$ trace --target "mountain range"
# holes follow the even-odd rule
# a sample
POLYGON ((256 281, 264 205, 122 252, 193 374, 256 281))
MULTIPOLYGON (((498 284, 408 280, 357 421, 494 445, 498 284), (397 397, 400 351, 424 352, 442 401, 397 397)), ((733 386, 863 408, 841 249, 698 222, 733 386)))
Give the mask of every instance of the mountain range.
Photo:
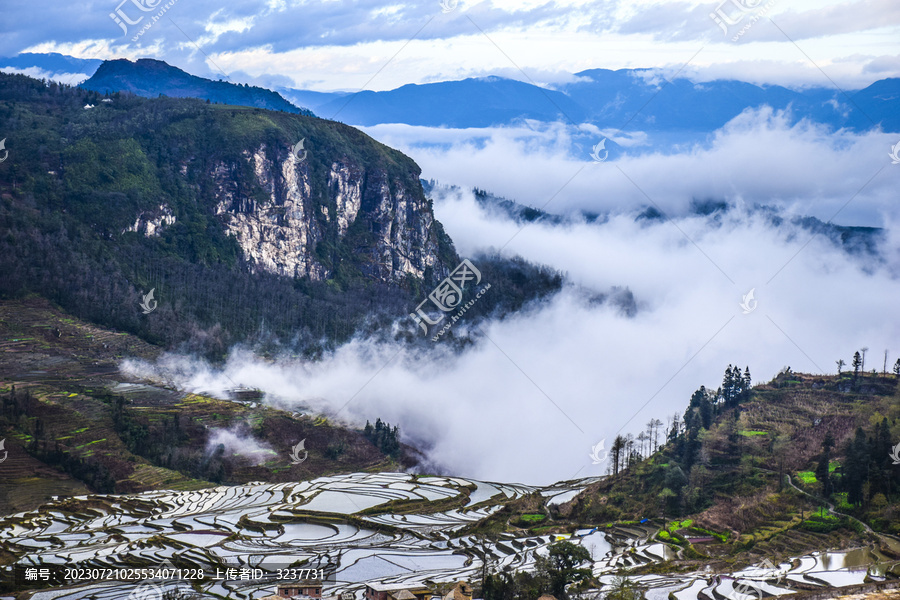
POLYGON ((900 78, 882 79, 860 90, 842 90, 830 84, 800 90, 776 85, 757 85, 736 80, 695 82, 683 77, 667 81, 652 69, 590 69, 573 74, 570 82, 551 87, 494 76, 423 84, 410 84, 389 91, 330 92, 281 88, 274 90, 200 78, 158 60, 144 59, 133 62, 123 59, 96 63, 57 54, 23 54, 13 58, 0 59, 0 67, 24 69, 31 65, 46 72, 80 70, 91 77, 81 85, 96 91, 126 91, 145 96, 196 97, 217 102, 296 112, 308 109, 321 116, 360 126, 394 123, 433 127, 474 128, 515 124, 525 121, 583 123, 629 132, 638 131, 675 134, 657 136, 657 141, 694 139, 695 135, 712 132, 748 109, 764 106, 787 111, 794 123, 804 118, 837 129, 900 131, 900 78))
POLYGON ((88 77, 94 73, 104 61, 100 59, 83 59, 57 53, 30 53, 24 52, 12 57, 0 57, 0 69, 5 69, 20 71, 31 70, 29 71, 46 73, 53 78, 65 75, 79 75, 84 78, 88 77))
POLYGON ((385 123, 402 123, 421 126, 466 128, 506 125, 527 119, 546 122, 567 121, 573 124, 591 123, 603 128, 612 127, 627 131, 709 132, 719 128, 745 110, 766 105, 778 110, 790 110, 794 121, 805 118, 837 128, 845 127, 860 130, 879 127, 886 131, 900 131, 900 79, 880 80, 863 89, 845 92, 831 87, 794 90, 779 86, 761 86, 734 80, 722 80, 698 83, 682 78, 670 82, 654 79, 654 72, 647 69, 593 69, 576 73, 573 82, 551 89, 498 77, 473 78, 457 81, 402 86, 394 90, 378 92, 363 91, 351 96, 341 92, 329 94, 287 89, 278 90, 286 97, 324 116, 337 118, 351 124, 368 126, 385 123))

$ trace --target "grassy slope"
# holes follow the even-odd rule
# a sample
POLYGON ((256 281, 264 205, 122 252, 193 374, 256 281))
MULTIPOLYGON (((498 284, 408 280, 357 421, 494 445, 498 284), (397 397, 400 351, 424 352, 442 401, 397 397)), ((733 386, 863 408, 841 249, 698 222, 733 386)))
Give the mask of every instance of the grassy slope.
MULTIPOLYGON (((8 394, 14 385, 18 395, 31 394, 29 414, 14 420, 0 415, 0 439, 6 438, 7 460, 0 464, 0 515, 34 508, 54 495, 83 494, 95 490, 30 456, 28 447, 38 433, 38 419, 43 429, 41 437, 51 445, 58 443, 66 454, 99 462, 113 474, 116 492, 134 492, 152 489, 197 489, 214 484, 160 466, 130 452, 118 434, 112 420, 114 392, 109 388, 124 379, 118 374, 117 362, 124 357, 155 358, 160 350, 128 334, 105 330, 72 318, 40 298, 30 297, 22 301, 0 301, 0 394, 8 394)), ((263 464, 255 466, 240 457, 233 457, 224 483, 238 483, 256 480, 281 481, 304 479, 335 472, 395 470, 398 464, 383 455, 358 431, 335 427, 322 418, 294 417, 290 413, 266 407, 251 408, 242 404, 161 389, 157 394, 131 395, 125 409, 134 420, 150 426, 171 419, 174 413, 195 428, 182 450, 204 449, 209 429, 221 428, 244 422, 259 440, 268 443, 275 451, 263 464), (288 454, 290 446, 305 438, 310 457, 299 465, 292 465, 288 454), (323 454, 330 444, 343 441, 344 452, 334 460, 323 454)), ((415 461, 407 447, 404 462, 415 461)))
MULTIPOLYGON (((702 440, 701 463, 692 470, 684 494, 698 498, 703 509, 678 516, 658 498, 665 485, 665 473, 673 465, 668 445, 643 461, 596 484, 561 508, 561 515, 580 523, 648 518, 667 522, 672 540, 678 540, 678 534, 689 536, 718 535, 717 542, 693 546, 682 542, 688 557, 695 557, 701 565, 713 558, 744 562, 763 557, 771 559, 808 550, 852 546, 868 538, 863 529, 851 521, 835 519, 833 531, 820 533, 810 531, 809 520, 820 504, 783 483, 782 473, 790 475, 795 485, 818 497, 822 486, 815 481, 804 483, 797 473, 813 471, 826 433, 830 432, 836 440, 832 466, 841 464, 843 447, 860 425, 867 431, 885 416, 892 425, 892 439, 900 439, 900 393, 895 376, 865 375, 854 391, 848 378, 791 374, 790 378, 755 387, 751 399, 741 405, 736 417, 732 410, 719 415, 702 440)), ((896 501, 882 507, 864 504, 860 510, 840 505, 841 495, 835 496, 839 510, 848 512, 868 523, 888 523, 887 533, 899 534, 900 518, 896 501)))

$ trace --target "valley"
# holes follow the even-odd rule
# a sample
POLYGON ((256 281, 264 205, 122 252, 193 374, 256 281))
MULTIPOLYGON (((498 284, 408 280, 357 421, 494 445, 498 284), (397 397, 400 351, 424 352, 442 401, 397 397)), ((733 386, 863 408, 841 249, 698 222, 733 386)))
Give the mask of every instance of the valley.
POLYGON ((373 3, 241 1, 232 4, 146 0, 45 11, 37 21, 22 0, 9 0, 0 30, 0 188, 0 600, 900 600, 900 238, 897 234, 900 162, 900 76, 897 7, 879 0, 756 6, 734 0, 728 9, 665 0, 651 3, 373 3))
MULTIPOLYGON (((0 566, 6 592, 26 589, 29 600, 125 597, 147 582, 123 581, 56 581, 50 588, 22 582, 25 568, 80 569, 174 568, 205 571, 203 579, 155 581, 160 590, 203 597, 254 599, 272 591, 280 568, 328 568, 325 595, 360 594, 368 583, 437 589, 462 579, 483 590, 485 575, 534 571, 539 557, 564 540, 589 552, 590 579, 572 589, 573 597, 591 598, 595 587, 612 585, 615 577, 626 574, 648 600, 751 600, 757 592, 772 596, 891 582, 900 576, 900 538, 855 526, 851 520, 826 516, 800 468, 816 453, 799 449, 787 457, 787 467, 804 491, 791 480, 779 490, 778 473, 768 469, 767 446, 750 437, 741 452, 754 458, 753 467, 738 466, 744 477, 759 481, 752 489, 739 485, 701 512, 675 518, 655 500, 658 492, 646 486, 672 446, 626 467, 614 477, 577 479, 542 487, 416 473, 419 454, 407 445, 397 457, 383 455, 356 429, 331 424, 319 417, 270 409, 247 389, 225 400, 176 389, 164 381, 140 381, 120 374, 116 364, 125 357, 159 358, 159 349, 129 335, 110 331, 74 319, 40 299, 1 303, 3 393, 29 396, 23 415, 14 421, 5 413, 8 458, 0 467, 5 517, 0 521, 0 566), (194 476, 188 462, 162 466, 167 458, 127 444, 128 429, 116 424, 126 410, 133 426, 171 418, 199 423, 190 440, 176 443, 196 461, 208 460, 210 432, 240 422, 257 423, 245 433, 274 448, 255 459, 249 445, 224 459, 223 485, 194 476), (307 439, 308 460, 291 465, 288 437, 307 439), (717 513, 739 499, 751 509, 741 523, 717 513), (45 451, 49 441, 72 458, 54 468, 45 451), (261 569, 253 579, 215 577, 229 569, 261 569), (98 492, 97 469, 111 473, 113 494, 98 492), (345 443, 340 456, 329 455, 326 449, 338 439, 345 443), (767 491, 768 508, 758 502, 760 488, 767 491), (76 463, 91 467, 85 472, 70 467, 76 463)), ((857 409, 804 375, 790 374, 795 383, 758 386, 754 399, 742 405, 752 420, 740 425, 756 432, 787 426, 791 421, 769 419, 797 401, 791 412, 801 429, 806 419, 825 418, 835 433, 852 429, 857 409)), ((865 393, 873 401, 897 411, 896 382, 872 380, 865 393)), ((714 457, 704 488, 721 490, 737 471, 714 457)), ((709 450, 717 447, 715 427, 710 427, 709 450)), ((898 524, 875 519, 880 529, 898 524)), ((791 435, 802 445, 800 428, 791 435)))

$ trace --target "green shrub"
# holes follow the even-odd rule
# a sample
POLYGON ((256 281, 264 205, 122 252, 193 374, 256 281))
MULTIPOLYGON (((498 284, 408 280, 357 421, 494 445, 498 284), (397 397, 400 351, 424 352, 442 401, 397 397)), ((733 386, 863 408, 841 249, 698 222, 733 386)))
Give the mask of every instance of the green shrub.
POLYGON ((538 523, 544 520, 546 516, 542 514, 524 514, 520 516, 520 520, 529 523, 538 523))

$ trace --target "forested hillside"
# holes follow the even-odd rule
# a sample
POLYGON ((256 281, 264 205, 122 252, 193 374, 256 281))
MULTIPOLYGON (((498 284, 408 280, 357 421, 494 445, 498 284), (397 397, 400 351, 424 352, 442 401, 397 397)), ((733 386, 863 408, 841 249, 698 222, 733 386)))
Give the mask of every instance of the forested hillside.
POLYGON ((854 370, 835 376, 799 374, 786 367, 768 384, 751 386, 749 369, 728 366, 721 386, 716 391, 702 386, 691 396, 685 413, 672 415, 664 427, 661 420, 653 420, 638 439, 631 436, 617 438, 610 454, 610 477, 593 486, 560 511, 567 517, 583 521, 610 521, 647 518, 675 519, 663 537, 689 547, 688 537, 714 536, 722 546, 704 546, 701 552, 767 551, 776 553, 797 546, 805 533, 825 534, 842 530, 864 532, 865 528, 895 534, 900 532, 900 461, 894 460, 892 447, 900 441, 900 360, 890 372, 862 372, 857 354, 854 370), (652 453, 651 442, 654 424, 660 431, 658 451, 652 453))
MULTIPOLYGON (((383 332, 393 320, 406 316, 459 261, 451 241, 435 218, 418 180, 419 169, 409 158, 344 125, 307 116, 173 98, 146 99, 124 94, 109 96, 16 75, 0 74, 0 119, 8 157, 0 167, 0 295, 9 298, 38 293, 82 318, 139 335, 150 342, 200 351, 219 358, 236 342, 287 345, 312 356, 360 331, 383 332), (142 298, 153 289, 156 309, 148 315, 141 310, 142 298), (298 139, 306 142, 302 162, 291 156, 298 139)), ((472 309, 470 317, 501 314, 560 287, 560 275, 523 262, 483 256, 477 263, 493 285, 488 299, 472 309)))

